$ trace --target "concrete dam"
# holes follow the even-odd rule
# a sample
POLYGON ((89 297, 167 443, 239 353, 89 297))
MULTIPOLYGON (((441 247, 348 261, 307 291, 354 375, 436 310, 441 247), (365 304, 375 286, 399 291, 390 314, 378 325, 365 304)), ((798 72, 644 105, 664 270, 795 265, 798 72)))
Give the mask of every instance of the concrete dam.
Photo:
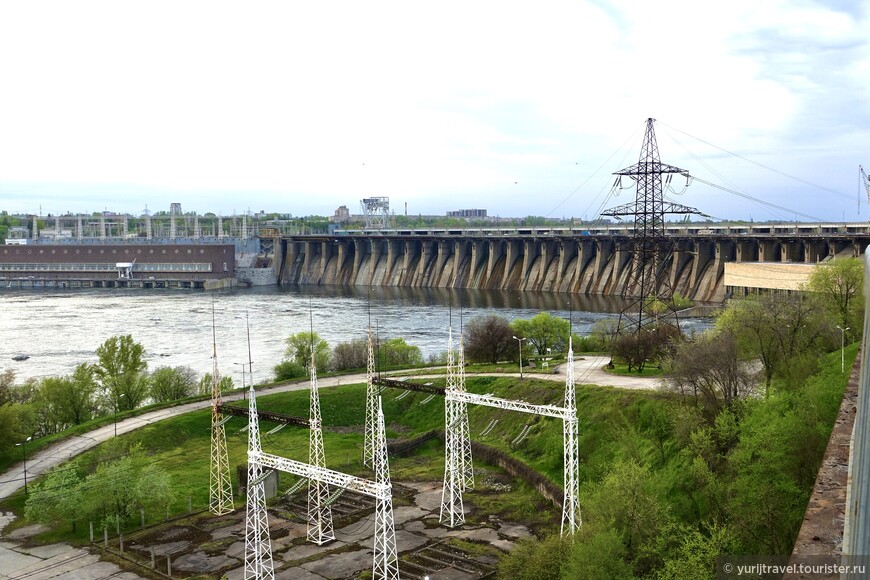
MULTIPOLYGON (((336 235, 284 236, 273 240, 275 268, 281 285, 335 285, 457 288, 568 293, 621 296, 630 276, 632 257, 630 231, 623 225, 600 231, 578 231, 543 229, 503 231, 434 230, 341 232, 336 235)), ((725 265, 729 263, 768 263, 815 264, 835 257, 860 255, 870 238, 866 230, 860 232, 838 231, 837 225, 830 228, 836 231, 776 231, 776 226, 769 226, 770 231, 725 232, 694 227, 679 228, 668 236, 674 252, 660 265, 675 291, 694 301, 717 302, 726 299, 725 265)))

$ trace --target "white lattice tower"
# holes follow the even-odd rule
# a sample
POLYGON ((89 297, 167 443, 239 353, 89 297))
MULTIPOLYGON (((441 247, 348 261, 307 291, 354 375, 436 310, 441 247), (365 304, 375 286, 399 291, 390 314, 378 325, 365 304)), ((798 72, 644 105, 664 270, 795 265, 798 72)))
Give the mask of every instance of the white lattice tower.
POLYGON ((274 572, 265 495, 264 474, 263 468, 257 459, 262 452, 254 388, 252 384, 249 394, 248 464, 248 480, 245 539, 245 560, 244 579, 274 579, 274 572))
POLYGON ((210 476, 210 511, 216 515, 223 515, 231 512, 234 508, 224 424, 219 408, 221 401, 220 380, 217 361, 216 343, 213 350, 212 391, 211 390, 212 412, 211 449, 210 476))
MULTIPOLYGON (((474 489, 474 473, 471 448, 469 422, 467 404, 462 401, 457 403, 458 407, 457 411, 459 424, 458 429, 459 444, 461 448, 460 463, 460 472, 462 476, 462 483, 463 489, 474 489)), ((464 345, 462 335, 459 334, 456 379, 456 391, 466 393, 465 374, 464 345)))
MULTIPOLYGON (((308 540, 319 545, 335 539, 332 518, 331 508, 328 502, 330 493, 328 483, 310 478, 308 492, 308 540)), ((309 455, 309 465, 320 467, 325 467, 325 457, 322 432, 322 426, 314 351, 312 347, 310 367, 310 376, 309 455)))
POLYGON ((563 421, 564 453, 564 491, 563 510, 561 526, 561 535, 572 534, 582 525, 582 520, 579 503, 579 478, 578 474, 579 462, 578 437, 578 423, 576 413, 576 398, 574 378, 574 363, 572 339, 569 337, 569 344, 566 367, 566 382, 564 407, 566 411, 566 415, 563 421))
POLYGON ((384 420, 381 401, 379 396, 377 404, 377 418, 376 427, 377 450, 374 457, 375 482, 382 486, 376 499, 373 565, 373 580, 399 580, 398 561, 392 502, 392 492, 384 420))
MULTIPOLYGON (((464 514, 462 494, 463 488, 462 442, 460 427, 461 420, 459 403, 449 396, 445 400, 445 470, 439 521, 446 524, 450 527, 455 527, 464 523, 464 514)), ((447 366, 447 381, 446 390, 448 395, 457 393, 457 386, 452 337, 452 328, 449 328, 448 335, 447 366)))
POLYGON ((367 466, 374 467, 374 457, 377 451, 377 421, 378 387, 374 384, 375 368, 375 363, 373 341, 371 326, 368 330, 367 363, 366 415, 365 420, 364 445, 363 452, 363 463, 367 466))

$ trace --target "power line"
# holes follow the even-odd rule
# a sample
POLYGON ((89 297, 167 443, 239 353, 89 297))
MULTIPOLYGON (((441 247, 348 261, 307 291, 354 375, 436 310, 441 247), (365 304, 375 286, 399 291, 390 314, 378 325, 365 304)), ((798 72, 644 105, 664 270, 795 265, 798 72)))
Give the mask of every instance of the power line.
POLYGON ((660 121, 660 124, 716 149, 770 171, 806 185, 831 193, 850 200, 855 199, 850 195, 841 192, 809 181, 774 168, 718 146, 698 137, 694 136, 679 129, 660 121))
POLYGON ((812 221, 821 222, 826 221, 821 218, 807 214, 768 202, 759 199, 739 191, 724 187, 695 176, 693 176, 692 179, 721 190, 746 199, 775 209, 806 218, 812 221))
MULTIPOLYGON (((629 142, 634 140, 641 129, 640 128, 632 134, 590 175, 547 214, 548 216, 552 216, 555 212, 567 202, 607 165, 620 151, 625 150, 623 161, 630 151, 626 146, 629 142)), ((593 199, 593 202, 586 208, 587 213, 590 206, 594 203, 594 199, 601 195, 603 187, 593 199)), ((608 201, 606 200, 602 203, 602 207, 608 201)))

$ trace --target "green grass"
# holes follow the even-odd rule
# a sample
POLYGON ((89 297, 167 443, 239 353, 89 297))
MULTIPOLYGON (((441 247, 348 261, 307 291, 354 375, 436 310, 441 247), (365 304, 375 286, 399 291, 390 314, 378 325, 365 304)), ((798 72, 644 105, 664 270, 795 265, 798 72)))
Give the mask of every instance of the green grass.
POLYGON ((608 364, 602 368, 606 372, 613 375, 639 377, 659 377, 664 375, 664 370, 658 366, 652 365, 646 365, 641 373, 634 369, 629 372, 627 364, 614 361, 611 369, 608 364))
MULTIPOLYGON (((517 362, 502 362, 500 363, 482 363, 466 364, 465 371, 467 375, 487 373, 519 373, 519 367, 517 362)), ((407 372, 398 373, 404 376, 433 375, 446 375, 448 369, 444 368, 422 368, 407 372)), ((550 361, 549 368, 531 368, 527 365, 523 367, 523 372, 528 373, 549 374, 554 372, 555 367, 566 362, 563 360, 554 360, 550 361)))
MULTIPOLYGON (((153 460, 172 474, 176 494, 169 516, 186 515, 190 501, 194 511, 207 509, 211 413, 207 408, 155 423, 119 437, 131 444, 140 443, 153 460)), ((577 386, 577 401, 580 432, 581 480, 596 480, 607 470, 626 425, 636 423, 642 427, 645 409, 669 404, 666 399, 654 393, 589 386, 577 386)), ((469 421, 472 439, 508 452, 562 486, 562 423, 556 419, 469 405, 469 421), (532 424, 531 435, 516 447, 511 443, 526 424, 532 424), (498 419, 498 425, 485 438, 479 435, 493 419, 498 419)), ((365 384, 320 388, 321 409, 325 430, 324 441, 328 467, 363 477, 372 477, 371 471, 362 465, 365 384)), ((520 481, 513 481, 512 491, 474 490, 467 498, 476 508, 470 520, 483 522, 491 514, 544 529, 556 525, 555 508, 536 491, 520 481)), ((387 388, 382 395, 388 438, 408 438, 444 426, 443 401, 439 396, 424 405, 425 393, 413 393, 400 400, 395 400, 403 391, 387 388)), ((527 378, 490 376, 467 378, 468 391, 540 404, 562 404, 565 386, 559 382, 527 378)), ((420 448, 412 457, 390 460, 393 481, 439 481, 443 475, 443 445, 435 439, 420 448)), ((266 434, 277 425, 264 420, 261 424, 263 451, 307 462, 309 430, 288 426, 271 435, 266 434)), ((258 409, 307 417, 309 404, 307 390, 257 396, 258 409)), ((239 430, 246 425, 246 419, 235 417, 225 425, 233 490, 237 488, 236 466, 246 462, 247 435, 239 430)), ((87 542, 88 522, 79 522, 77 534, 70 534, 70 525, 59 525, 41 540, 87 542)), ((81 455, 76 461, 83 472, 92 469, 100 459, 104 444, 81 455)), ((23 514, 23 492, 1 503, 0 506, 23 514)), ((164 520, 167 513, 146 513, 147 524, 164 520)), ((296 477, 282 473, 280 490, 294 484, 296 477)), ((136 516, 129 525, 137 528, 140 520, 136 516)), ((444 379, 434 379, 433 383, 444 385, 444 379)))

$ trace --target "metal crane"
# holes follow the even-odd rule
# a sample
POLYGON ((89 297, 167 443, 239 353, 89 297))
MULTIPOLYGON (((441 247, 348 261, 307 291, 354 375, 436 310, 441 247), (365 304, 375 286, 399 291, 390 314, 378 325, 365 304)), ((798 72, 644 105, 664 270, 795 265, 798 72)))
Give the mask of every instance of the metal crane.
POLYGON ((864 186, 868 198, 868 202, 870 202, 870 180, 864 170, 863 166, 859 165, 859 170, 861 181, 864 186))

